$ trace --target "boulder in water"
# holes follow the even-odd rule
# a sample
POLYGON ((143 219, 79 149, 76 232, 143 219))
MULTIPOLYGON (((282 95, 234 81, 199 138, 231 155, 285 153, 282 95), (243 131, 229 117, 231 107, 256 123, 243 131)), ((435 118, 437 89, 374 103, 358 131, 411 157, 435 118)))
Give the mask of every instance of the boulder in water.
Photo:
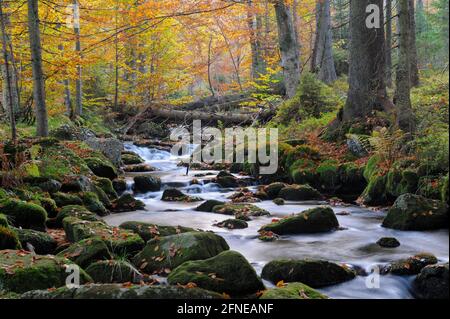
POLYGON ((177 189, 173 188, 170 189, 166 189, 163 193, 161 201, 176 202, 192 202, 203 201, 203 199, 196 197, 185 195, 184 193, 177 189))
POLYGON ((395 238, 391 237, 382 237, 384 238, 380 238, 377 242, 378 245, 385 248, 395 248, 400 246, 400 242, 395 238))
POLYGON ((414 287, 416 296, 421 299, 449 299, 449 263, 445 263, 447 264, 431 265, 427 266, 421 270, 420 274, 415 278, 413 286, 414 287))
POLYGON ((195 210, 197 211, 204 212, 213 212, 214 207, 216 206, 220 206, 225 204, 224 202, 216 200, 207 200, 196 208, 195 210))
POLYGON ((276 260, 266 264, 262 271, 262 278, 277 283, 281 281, 288 282, 300 282, 314 288, 324 287, 337 284, 354 279, 356 275, 355 271, 345 266, 322 260, 276 260))
POLYGON ((320 200, 324 197, 315 189, 308 185, 290 185, 292 186, 287 186, 280 190, 278 197, 287 200, 293 201, 316 200, 320 200))
POLYGON ((118 177, 118 173, 116 168, 114 167, 112 163, 109 163, 109 162, 96 157, 85 158, 84 160, 87 165, 96 176, 107 178, 113 180, 118 177))
POLYGON ((388 271, 395 275, 415 275, 420 273, 423 268, 429 265, 433 265, 438 263, 437 259, 434 255, 426 253, 422 253, 417 255, 391 263, 384 272, 388 271))
POLYGON ((144 161, 138 154, 130 152, 122 152, 122 161, 124 165, 131 165, 140 164, 144 163, 144 161))
POLYGON ((124 222, 119 226, 120 228, 132 231, 137 234, 146 242, 154 238, 158 237, 162 237, 174 235, 187 232, 192 232, 196 230, 187 227, 179 226, 174 227, 172 226, 164 226, 152 224, 141 222, 129 221, 131 222, 124 222))
POLYGON ((223 205, 216 206, 212 209, 214 213, 228 215, 234 215, 236 219, 248 220, 252 217, 265 216, 269 216, 270 214, 269 212, 257 206, 250 204, 225 204, 223 205))
POLYGON ((160 190, 161 188, 161 182, 160 178, 156 177, 148 176, 138 176, 134 177, 134 186, 133 188, 135 192, 143 193, 150 192, 155 192, 160 190))
POLYGON ((190 261, 185 263, 178 267, 169 275, 168 280, 170 284, 178 284, 185 285, 189 283, 195 283, 198 287, 220 293, 226 293, 235 296, 243 296, 256 293, 264 289, 264 285, 258 277, 254 269, 240 253, 233 251, 225 251, 211 258, 204 260, 190 261))
POLYGON ((330 207, 326 207, 318 207, 308 210, 296 215, 290 216, 265 226, 260 229, 263 231, 269 231, 281 235, 308 233, 316 233, 333 231, 339 228, 339 223, 333 211, 330 207))
POLYGON ((322 299, 328 299, 328 297, 322 294, 310 287, 304 284, 300 283, 289 283, 285 284, 280 284, 279 287, 274 288, 264 291, 260 298, 261 299, 322 299))
POLYGON ((246 221, 237 219, 230 219, 223 221, 213 225, 222 228, 226 228, 231 230, 234 229, 243 229, 248 228, 248 224, 246 221))
POLYGON ((129 212, 133 211, 142 210, 145 208, 145 203, 133 197, 131 194, 126 193, 122 195, 121 195, 118 199, 112 202, 112 210, 114 213, 123 212, 129 212))
POLYGON ((278 197, 280 191, 287 186, 285 183, 277 182, 275 183, 273 183, 264 187, 264 190, 270 199, 274 199, 278 197))

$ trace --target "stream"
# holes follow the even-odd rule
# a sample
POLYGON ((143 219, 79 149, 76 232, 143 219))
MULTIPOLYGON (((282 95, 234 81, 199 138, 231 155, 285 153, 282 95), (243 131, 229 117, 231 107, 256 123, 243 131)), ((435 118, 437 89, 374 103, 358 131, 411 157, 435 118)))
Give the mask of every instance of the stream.
MULTIPOLYGON (((246 229, 227 230, 212 225, 226 219, 230 216, 193 211, 202 202, 188 203, 164 202, 160 200, 163 191, 134 195, 146 204, 146 211, 116 214, 105 217, 105 221, 112 226, 117 226, 126 221, 137 221, 172 226, 183 226, 215 232, 226 240, 232 250, 242 253, 253 266, 259 274, 266 263, 275 259, 321 259, 350 265, 367 273, 371 273, 374 266, 383 265, 395 260, 412 256, 422 252, 432 253, 442 262, 449 261, 449 230, 429 231, 398 231, 380 227, 386 211, 375 211, 355 206, 337 206, 333 207, 340 224, 345 229, 330 233, 283 236, 275 242, 263 242, 258 239, 258 231, 260 227, 271 222, 272 218, 281 218, 323 204, 318 202, 288 202, 283 206, 277 206, 271 200, 253 204, 270 212, 272 216, 267 217, 254 217, 246 229), (382 237, 396 237, 402 245, 396 249, 382 248, 374 243, 382 237), (350 215, 339 215, 340 212, 348 212, 350 215)), ((214 199, 224 201, 236 191, 232 189, 223 189, 213 183, 201 183, 206 178, 210 179, 216 175, 218 171, 190 171, 189 176, 185 176, 186 168, 176 167, 181 158, 160 150, 126 144, 126 150, 133 151, 158 170, 147 174, 160 177, 163 185, 162 189, 175 187, 187 194, 199 196, 205 199, 214 199), (189 185, 194 178, 200 181, 200 185, 189 185), (199 174, 208 174, 203 177, 194 177, 199 174)), ((324 288, 318 290, 332 298, 395 299, 404 299, 413 298, 411 287, 414 276, 382 275, 379 280, 379 288, 367 288, 366 284, 367 276, 360 276, 349 282, 324 288)), ((131 186, 134 174, 129 172, 127 179, 131 186)), ((271 283, 264 281, 266 287, 274 287, 271 283)), ((256 186, 248 188, 256 190, 256 186)))

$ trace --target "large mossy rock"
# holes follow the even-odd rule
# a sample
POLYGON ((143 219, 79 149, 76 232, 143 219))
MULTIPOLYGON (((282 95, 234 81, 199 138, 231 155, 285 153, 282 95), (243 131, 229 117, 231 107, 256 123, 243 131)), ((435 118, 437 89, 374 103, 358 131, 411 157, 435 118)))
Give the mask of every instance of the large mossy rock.
POLYGON ((99 238, 106 243, 111 253, 118 255, 133 256, 143 248, 145 244, 141 237, 133 232, 118 228, 109 226, 101 221, 87 221, 72 217, 68 217, 63 220, 63 225, 67 239, 71 242, 78 242, 84 239, 93 238, 99 238))
POLYGON ((436 265, 430 265, 423 268, 419 275, 415 278, 413 286, 415 291, 416 296, 421 299, 449 299, 449 263, 444 264, 436 265))
POLYGON ((111 209, 114 213, 123 212, 129 212, 133 211, 142 210, 145 208, 145 203, 142 201, 137 199, 130 194, 129 193, 125 193, 111 203, 111 209))
POLYGON ((310 287, 304 284, 300 283, 290 283, 282 285, 283 286, 267 290, 261 295, 260 299, 320 299, 328 299, 328 297, 322 294, 310 287))
POLYGON ((28 250, 30 244, 34 250, 35 254, 42 255, 53 254, 57 246, 56 240, 47 233, 28 229, 21 229, 15 228, 14 230, 18 235, 19 240, 23 248, 28 250))
POLYGON ((213 212, 214 207, 217 206, 223 205, 226 203, 221 201, 215 200, 207 200, 196 208, 195 210, 197 211, 204 212, 213 212))
POLYGON ((174 227, 172 226, 167 226, 157 225, 148 223, 131 221, 129 222, 124 222, 119 226, 120 228, 132 231, 137 234, 146 242, 156 237, 162 237, 174 235, 187 232, 192 232, 196 230, 187 227, 179 226, 174 227))
POLYGON ((105 206, 99 198, 96 193, 92 192, 86 192, 80 194, 80 198, 82 199, 83 203, 84 206, 90 211, 95 213, 100 216, 105 216, 109 214, 109 212, 105 206))
POLYGON ((215 234, 207 232, 188 232, 175 235, 152 239, 147 244, 144 249, 135 256, 132 263, 139 269, 148 273, 159 272, 163 272, 167 269, 171 270, 177 267, 187 261, 207 259, 212 257, 230 248, 223 238, 215 234))
POLYGON ((52 197, 58 207, 61 207, 73 205, 83 205, 83 202, 79 196, 72 194, 71 194, 59 192, 51 195, 53 196, 52 197))
POLYGON ((81 286, 77 288, 60 288, 53 291, 43 290, 31 291, 22 295, 21 299, 106 299, 110 300, 139 299, 177 299, 181 300, 188 299, 223 299, 223 296, 217 293, 198 288, 188 288, 177 286, 144 286, 138 285, 125 287, 121 284, 103 284, 99 285, 95 285, 81 286))
POLYGON ((270 281, 276 284, 281 281, 288 282, 300 282, 314 288, 318 288, 337 284, 354 279, 356 277, 356 273, 347 267, 326 261, 320 260, 276 260, 266 264, 262 271, 262 278, 270 281))
POLYGON ((88 146, 104 155, 114 166, 119 167, 121 162, 121 155, 124 147, 122 142, 115 138, 97 138, 93 137, 86 140, 85 142, 88 146))
POLYGON ((262 227, 261 231, 269 231, 279 235, 310 233, 314 233, 327 232, 335 230, 339 227, 339 223, 333 211, 330 207, 326 207, 317 207, 303 212, 299 214, 287 217, 278 221, 262 227))
POLYGON ((9 225, 8 219, 6 215, 0 213, 0 226, 6 227, 10 226, 9 225))
POLYGON ((136 192, 140 193, 155 192, 160 191, 161 187, 161 179, 157 177, 149 176, 138 176, 134 177, 134 183, 133 190, 136 192))
POLYGON ((195 283, 198 287, 220 293, 225 293, 234 296, 243 296, 256 293, 264 289, 264 286, 253 267, 248 262, 240 253, 233 251, 225 251, 214 257, 204 260, 190 261, 183 264, 170 273, 167 281, 171 284, 178 284, 185 285, 189 283, 195 283))
POLYGON ((74 205, 70 205, 62 208, 60 212, 58 214, 55 220, 56 221, 55 225, 58 227, 63 227, 63 222, 64 218, 69 217, 74 217, 82 220, 93 221, 100 221, 99 217, 95 214, 83 206, 74 205))
POLYGON ((127 152, 129 153, 122 153, 122 163, 125 165, 130 165, 143 164, 145 161, 137 154, 127 152))
POLYGON ((406 259, 402 259, 394 262, 389 265, 387 269, 391 274, 398 275, 415 275, 420 273, 423 268, 429 265, 433 265, 438 263, 438 259, 434 255, 426 253, 421 253, 406 259))
MULTIPOLYGON (((16 250, 4 250, 0 255, 0 289, 20 293, 32 290, 55 288, 64 286, 69 273, 66 272, 67 266, 74 264, 66 259, 53 256, 39 256, 28 252, 16 250)), ((83 284, 91 281, 91 278, 80 268, 80 283, 83 284)))
POLYGON ((421 196, 412 194, 404 194, 397 199, 389 211, 383 222, 384 227, 402 230, 431 230, 449 227, 448 226, 448 207, 446 203, 440 201, 427 199, 421 196))
POLYGON ((86 268, 86 272, 88 273, 95 283, 118 283, 135 282, 140 277, 140 273, 129 263, 125 261, 119 260, 102 260, 91 264, 90 266, 86 268))
POLYGON ((290 185, 292 186, 287 186, 280 190, 278 197, 286 200, 293 201, 316 200, 323 199, 323 196, 315 189, 308 185, 290 185))
POLYGON ((17 233, 8 227, 2 226, 0 224, 0 251, 3 250, 11 249, 13 250, 17 249, 21 249, 22 247, 18 237, 17 233))
POLYGON ((274 199, 280 197, 278 196, 280 191, 287 186, 285 183, 276 182, 266 186, 264 188, 265 193, 268 195, 269 199, 274 199))
POLYGON ((101 189, 109 198, 109 199, 113 200, 118 198, 118 195, 116 191, 113 186, 113 184, 111 180, 107 178, 103 178, 99 177, 94 181, 95 185, 101 189))
POLYGON ((21 227, 27 229, 41 230, 45 230, 45 224, 47 217, 47 213, 44 208, 38 205, 32 203, 28 203, 24 201, 13 199, 5 199, 0 201, 0 211, 9 217, 11 224, 17 227, 21 227))
POLYGON ((102 240, 97 238, 91 239, 85 239, 73 244, 66 249, 57 254, 58 256, 67 258, 75 263, 84 269, 93 263, 97 261, 104 260, 108 260, 112 258, 112 256, 106 244, 102 240))
POLYGON ((249 204, 223 204, 225 205, 214 206, 213 213, 227 215, 231 215, 235 216, 235 218, 239 219, 248 220, 252 217, 265 216, 269 216, 270 214, 269 212, 255 205, 249 204))
POLYGON ((84 160, 86 164, 93 173, 97 176, 101 177, 108 178, 111 180, 113 180, 118 177, 118 175, 117 170, 113 164, 104 159, 102 159, 95 157, 90 157, 92 158, 88 158, 84 159, 84 160))
POLYGON ((243 229, 248 228, 248 224, 246 221, 238 219, 228 219, 221 222, 220 222, 213 225, 222 228, 226 228, 231 230, 236 229, 243 229))

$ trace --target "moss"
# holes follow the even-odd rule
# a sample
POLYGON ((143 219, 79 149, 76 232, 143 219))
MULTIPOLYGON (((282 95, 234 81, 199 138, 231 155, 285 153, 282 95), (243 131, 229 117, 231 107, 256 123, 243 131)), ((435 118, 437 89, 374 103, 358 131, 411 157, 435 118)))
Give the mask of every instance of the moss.
POLYGON ((19 239, 17 235, 13 230, 8 227, 0 226, 0 251, 2 250, 11 249, 15 250, 16 249, 21 249, 22 247, 20 243, 19 239))
POLYGON ((115 212, 128 212, 132 211, 141 210, 145 208, 145 203, 135 198, 130 194, 126 193, 122 195, 117 199, 112 202, 112 206, 111 209, 115 212))
MULTIPOLYGON (((67 266, 73 264, 69 260, 52 256, 37 256, 33 254, 22 251, 12 250, 5 250, 0 255, 0 282, 3 289, 14 292, 21 293, 32 290, 47 289, 64 286, 69 273, 66 272, 67 266)), ((80 268, 80 283, 83 284, 92 280, 81 268, 80 268)))
POLYGON ((0 209, 2 213, 8 215, 12 224, 17 227, 23 227, 21 228, 40 230, 45 230, 45 223, 47 218, 47 214, 45 209, 38 205, 32 203, 28 203, 20 200, 12 199, 5 199, 0 201, 0 209))
POLYGON ((113 187, 116 192, 120 194, 126 191, 127 189, 127 183, 125 179, 123 178, 119 178, 112 181, 113 187))
POLYGON ((179 190, 174 188, 170 188, 172 189, 167 189, 163 192, 161 200, 163 201, 176 202, 192 202, 203 201, 203 199, 199 197, 191 196, 186 195, 179 190))
POLYGON ((229 247, 223 238, 213 233, 199 232, 188 232, 175 235, 158 238, 150 240, 142 251, 136 255, 133 260, 133 264, 140 269, 149 273, 156 272, 163 272, 167 269, 174 269, 186 261, 205 259, 212 257, 224 251, 229 249, 229 247))
POLYGON ((300 283, 289 283, 282 286, 267 290, 261 295, 260 299, 321 299, 328 299, 328 297, 322 294, 310 287, 304 284, 300 283))
POLYGON ((95 193, 91 192, 86 192, 84 193, 80 193, 80 196, 83 202, 83 204, 88 210, 97 214, 101 216, 104 216, 108 214, 108 211, 95 193))
POLYGON ((333 192, 338 186, 340 182, 338 171, 338 163, 332 159, 327 161, 323 162, 317 167, 316 171, 318 175, 320 188, 328 192, 333 192))
POLYGON ((212 212, 215 206, 217 206, 224 205, 225 203, 221 201, 215 200, 207 200, 196 208, 195 210, 197 211, 204 212, 212 212))
POLYGON ((233 215, 237 218, 241 219, 246 217, 250 217, 267 216, 271 214, 269 212, 254 205, 250 204, 225 204, 223 205, 215 206, 213 209, 213 213, 227 215, 233 215))
POLYGON ((441 199, 441 186, 444 180, 444 178, 437 176, 425 176, 419 178, 418 185, 417 194, 418 194, 427 198, 434 199, 441 199))
POLYGON ((338 221, 333 211, 330 207, 318 207, 304 211, 299 214, 287 217, 278 221, 262 227, 260 231, 271 232, 280 235, 290 234, 311 233, 327 232, 335 230, 339 227, 338 221))
POLYGON ((113 186, 113 184, 111 180, 107 178, 100 178, 100 177, 95 179, 95 185, 101 189, 109 198, 110 199, 117 199, 118 197, 118 195, 116 191, 113 186))
POLYGON ((267 194, 270 200, 278 197, 278 195, 281 190, 282 189, 287 186, 285 183, 276 182, 278 183, 273 183, 264 187, 264 190, 267 194))
POLYGON ((81 205, 84 203, 83 202, 79 196, 72 194, 70 194, 59 192, 58 193, 52 194, 52 197, 58 207, 61 207, 73 205, 81 205))
POLYGON ((158 237, 162 237, 174 235, 187 232, 192 232, 196 230, 187 227, 179 226, 175 227, 171 226, 164 226, 152 224, 141 222, 135 222, 131 221, 123 223, 119 226, 120 228, 132 231, 137 234, 146 242, 154 238, 158 237))
POLYGON ((323 198, 321 194, 317 190, 312 187, 308 185, 291 185, 287 186, 280 190, 278 197, 291 201, 316 200, 319 200, 323 198))
POLYGON ((243 229, 248 228, 248 224, 246 221, 237 219, 229 219, 224 221, 223 221, 214 225, 215 226, 222 228, 226 228, 231 230, 234 229, 243 229))
POLYGON ((311 184, 314 185, 314 184, 317 180, 315 171, 311 169, 293 169, 291 172, 291 178, 294 183, 301 185, 307 184, 311 184))
POLYGON ((354 279, 356 277, 356 273, 352 270, 337 264, 322 260, 276 260, 267 264, 262 271, 262 277, 274 283, 278 283, 279 281, 290 282, 300 282, 314 288, 324 287, 337 284, 354 279))
POLYGON ((93 221, 99 221, 99 218, 92 212, 86 209, 85 207, 76 205, 70 205, 62 208, 56 218, 56 222, 57 226, 62 227, 64 218, 69 217, 74 217, 82 220, 93 221))
POLYGON ((370 158, 367 163, 363 174, 367 182, 370 182, 375 174, 377 174, 378 169, 378 165, 380 161, 380 157, 376 155, 370 158))
POLYGON ((148 192, 153 192, 160 191, 161 187, 161 182, 160 178, 156 177, 148 176, 138 176, 134 177, 134 184, 133 189, 137 192, 145 193, 148 192))
POLYGON ((386 192, 386 184, 387 176, 375 176, 371 178, 371 179, 368 185, 361 196, 363 204, 373 206, 381 205, 385 205, 389 202, 389 198, 386 192))
POLYGON ((93 173, 97 176, 107 178, 113 180, 118 177, 117 169, 115 168, 113 164, 108 161, 108 160, 95 157, 85 158, 84 160, 87 165, 93 173))
POLYGON ((304 160, 306 164, 310 165, 312 163, 309 161, 316 161, 320 160, 321 157, 319 151, 314 148, 310 146, 305 145, 301 145, 291 149, 291 150, 287 152, 284 162, 284 166, 286 169, 290 169, 294 164, 295 163, 300 160, 304 160))
POLYGON ((47 233, 33 230, 23 229, 17 229, 13 229, 18 235, 19 240, 23 248, 28 248, 28 244, 32 245, 35 253, 39 255, 45 255, 54 253, 56 248, 57 244, 56 240, 47 233))
POLYGON ((90 238, 99 238, 105 242, 111 253, 121 256, 133 256, 144 247, 144 242, 139 235, 133 233, 133 232, 109 226, 101 221, 87 221, 72 217, 68 217, 63 220, 63 225, 68 241, 75 242, 90 238))
POLYGON ((285 200, 281 198, 276 198, 273 200, 273 204, 274 203, 279 206, 285 205, 285 200))
POLYGON ((125 261, 111 260, 103 260, 91 264, 85 271, 90 275, 94 282, 99 283, 118 283, 135 282, 140 276, 136 269, 132 265, 125 261))
POLYGON ((415 275, 419 273, 425 267, 429 265, 433 265, 438 263, 438 259, 434 255, 426 253, 423 253, 404 259, 395 262, 390 265, 389 269, 391 274, 400 275, 415 275))
POLYGON ((225 251, 211 258, 204 260, 190 261, 185 263, 178 267, 169 275, 168 280, 170 284, 178 284, 185 285, 191 282, 196 284, 198 287, 220 293, 226 293, 235 296, 243 296, 256 293, 264 289, 264 285, 258 277, 254 269, 240 253, 233 251, 225 251))
POLYGON ((73 244, 69 247, 57 254, 58 256, 67 258, 77 264, 81 267, 85 269, 91 264, 100 260, 108 260, 112 258, 111 254, 107 246, 101 239, 94 238, 92 239, 85 239, 73 244))
POLYGON ((127 153, 128 154, 122 154, 122 161, 124 165, 131 165, 140 164, 144 163, 144 161, 139 155, 135 154, 131 154, 127 153))
POLYGON ((9 224, 8 219, 6 215, 0 213, 0 226, 7 227, 9 227, 9 224))

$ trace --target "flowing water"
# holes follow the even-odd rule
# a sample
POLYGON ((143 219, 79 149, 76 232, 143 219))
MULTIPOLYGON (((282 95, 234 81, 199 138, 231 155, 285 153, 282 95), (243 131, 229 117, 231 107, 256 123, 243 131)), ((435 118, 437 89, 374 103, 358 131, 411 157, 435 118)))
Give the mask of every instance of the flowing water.
MULTIPOLYGON (((280 218, 312 208, 324 203, 312 202, 288 202, 283 206, 277 206, 269 200, 254 204, 272 213, 270 217, 258 217, 249 222, 249 228, 240 230, 229 230, 211 226, 230 217, 229 216, 193 211, 200 203, 178 203, 161 201, 162 191, 135 196, 146 203, 146 211, 142 211, 110 215, 104 219, 110 224, 116 226, 126 221, 138 221, 171 226, 180 225, 214 232, 225 238, 231 249, 242 253, 251 263, 259 273, 267 262, 276 259, 301 259, 308 258, 321 259, 350 265, 360 270, 361 275, 352 281, 318 290, 333 298, 386 298, 390 299, 413 298, 411 288, 413 276, 402 276, 382 275, 379 280, 379 288, 367 288, 368 276, 363 274, 371 273, 374 266, 381 266, 393 261, 423 252, 433 253, 441 262, 447 262, 449 258, 449 230, 413 232, 398 231, 381 227, 381 223, 386 213, 382 211, 373 211, 355 206, 343 207, 337 206, 333 208, 343 229, 332 233, 283 236, 275 242, 263 242, 258 239, 258 231, 260 227, 271 222, 271 218, 280 218), (401 243, 400 247, 393 249, 382 248, 375 244, 380 237, 396 237, 401 243), (348 215, 338 214, 345 211, 348 215)), ((216 176, 217 171, 192 171, 186 176, 186 168, 178 167, 181 157, 172 156, 169 152, 127 144, 125 148, 138 154, 158 170, 149 174, 160 177, 164 188, 175 187, 188 194, 193 194, 204 199, 213 199, 225 201, 235 191, 231 189, 222 189, 213 183, 205 183, 201 181, 216 176), (189 185, 194 178, 200 181, 200 185, 189 185), (196 177, 199 174, 207 176, 196 177)), ((127 178, 131 186, 133 174, 129 174, 127 178)), ((268 288, 272 286, 269 282, 264 282, 268 288)))

